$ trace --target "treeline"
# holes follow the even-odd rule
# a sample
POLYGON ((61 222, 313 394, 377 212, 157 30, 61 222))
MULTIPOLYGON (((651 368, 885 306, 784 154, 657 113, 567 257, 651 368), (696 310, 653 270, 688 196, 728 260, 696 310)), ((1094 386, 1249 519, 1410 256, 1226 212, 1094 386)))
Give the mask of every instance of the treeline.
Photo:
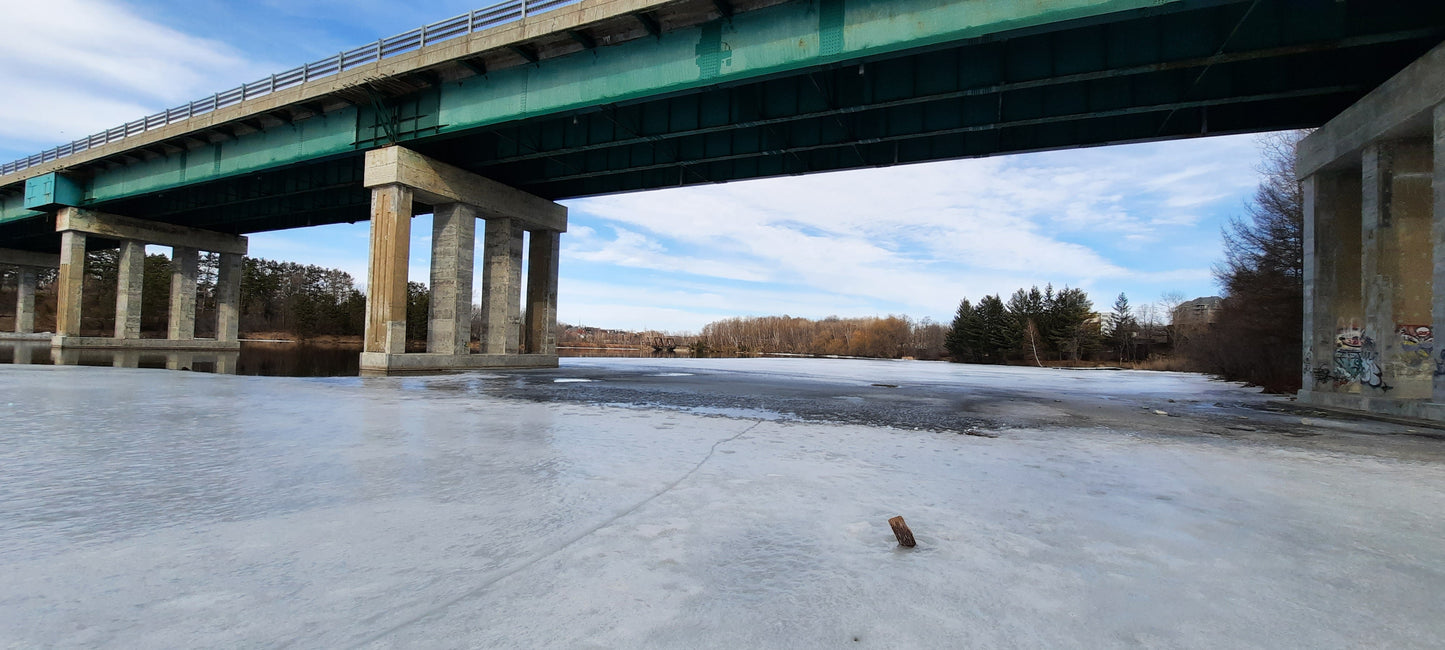
MULTIPOLYGON (((240 329, 244 332, 276 332, 307 338, 322 336, 362 336, 365 326, 366 296, 356 285, 354 278, 348 272, 318 266, 248 257, 244 259, 241 286, 241 314, 240 329)), ((407 337, 413 341, 426 341, 430 291, 424 283, 408 282, 407 337)), ((203 272, 202 295, 213 294, 214 286, 205 282, 203 272)))
POLYGON ((946 348, 954 361, 978 363, 1004 363, 1011 359, 1025 359, 1039 364, 1044 360, 1080 360, 1100 348, 1101 320, 1094 315, 1092 303, 1084 290, 1065 287, 1056 293, 1051 284, 1041 291, 1036 287, 1017 290, 1006 303, 997 295, 984 296, 975 306, 966 298, 962 300, 946 337, 946 348))
POLYGON ((243 262, 241 289, 241 315, 240 326, 243 331, 288 333, 303 337, 326 335, 358 335, 363 332, 365 319, 365 295, 357 288, 351 275, 343 271, 316 266, 247 257, 243 262))
MULTIPOLYGON (((242 266, 240 330, 244 333, 268 333, 306 338, 320 336, 360 336, 364 331, 366 297, 348 272, 318 266, 246 257, 242 266)), ((113 336, 118 273, 118 249, 87 252, 82 301, 82 334, 89 336, 113 336)), ((150 254, 145 257, 141 318, 142 336, 163 338, 168 330, 171 274, 171 260, 163 254, 150 254)), ((196 336, 215 337, 219 255, 204 253, 199 256, 196 307, 196 336)), ((408 286, 408 339, 425 340, 430 296, 424 284, 412 282, 408 286)), ((55 326, 55 270, 46 271, 38 275, 36 331, 53 331, 55 326)), ((0 285, 0 299, 14 304, 14 271, 6 270, 0 285)), ((7 315, 0 326, 13 327, 13 318, 7 315)))
POLYGON ((711 354, 738 354, 771 353, 896 358, 941 359, 945 354, 945 327, 926 318, 916 322, 906 316, 890 316, 885 317, 843 318, 832 316, 819 320, 786 316, 752 317, 736 317, 713 322, 704 327, 698 343, 699 350, 711 354))

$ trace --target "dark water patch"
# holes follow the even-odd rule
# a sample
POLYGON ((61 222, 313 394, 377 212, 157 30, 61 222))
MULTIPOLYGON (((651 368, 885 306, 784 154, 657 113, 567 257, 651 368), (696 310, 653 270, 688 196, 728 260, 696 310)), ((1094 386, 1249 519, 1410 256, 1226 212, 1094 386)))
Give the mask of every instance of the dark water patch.
POLYGON ((33 365, 59 365, 180 370, 200 372, 267 376, 314 377, 355 376, 359 374, 360 347, 301 343, 241 342, 240 351, 220 352, 190 351, 78 349, 53 350, 47 341, 35 342, 0 342, 0 364, 33 365))
POLYGON ((362 349, 358 346, 334 345, 320 345, 301 342, 292 343, 250 342, 243 341, 235 372, 244 375, 300 377, 358 376, 359 372, 359 356, 362 349))

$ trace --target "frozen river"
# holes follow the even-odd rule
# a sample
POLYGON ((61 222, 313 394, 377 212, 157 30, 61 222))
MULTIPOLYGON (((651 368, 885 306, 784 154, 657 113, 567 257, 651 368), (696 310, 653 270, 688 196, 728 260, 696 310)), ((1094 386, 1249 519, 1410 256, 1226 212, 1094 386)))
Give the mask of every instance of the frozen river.
POLYGON ((1445 632, 1445 440, 1440 431, 1325 415, 1274 402, 1247 389, 1186 374, 1001 368, 912 362, 771 359, 701 360, 565 359, 557 370, 420 378, 291 379, 129 369, 0 365, 0 647, 720 647, 1439 647, 1445 632), (904 515, 920 541, 916 549, 898 549, 886 522, 892 515, 904 515))

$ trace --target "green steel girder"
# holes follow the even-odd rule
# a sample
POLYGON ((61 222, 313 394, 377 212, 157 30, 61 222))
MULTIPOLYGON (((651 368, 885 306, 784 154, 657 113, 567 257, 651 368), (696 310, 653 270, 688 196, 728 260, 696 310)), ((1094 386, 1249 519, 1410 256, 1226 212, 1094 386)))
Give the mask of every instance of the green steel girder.
POLYGON ((211 183, 193 185, 116 202, 107 208, 121 214, 147 214, 149 219, 185 223, 192 226, 239 234, 259 230, 279 229, 269 226, 297 227, 368 219, 369 191, 362 186, 363 169, 361 156, 351 155, 331 158, 316 162, 229 178, 211 183))
MULTIPOLYGON (((552 199, 670 186, 1077 146, 1320 125, 1445 37, 1445 3, 1423 0, 1381 3, 1364 0, 1055 0, 1029 4, 1000 0, 798 0, 647 38, 470 77, 401 96, 384 96, 318 117, 236 130, 233 138, 111 169, 93 168, 85 182, 85 204, 123 214, 240 233, 367 219, 368 192, 359 184, 364 149, 395 142, 552 199)), ((11 241, 34 220, 0 194, 0 246, 11 241)))
POLYGON ((533 120, 452 141, 414 143, 422 151, 550 198, 645 189, 638 179, 664 186, 894 163, 894 156, 860 154, 862 144, 893 142, 891 149, 920 149, 909 141, 974 133, 970 146, 934 147, 936 158, 900 157, 910 161, 1039 149, 1045 140, 1058 147, 1318 125, 1440 40, 1445 12, 1408 16, 1382 11, 1380 17, 1339 9, 1305 26, 1286 22, 1274 7, 1258 8, 1243 21, 1247 7, 1229 5, 1178 15, 1155 16, 997 42, 972 43, 876 61, 830 67, 805 74, 732 85, 548 119, 533 120), (833 147, 846 152, 837 156, 809 155, 828 163, 811 168, 799 154, 833 147), (1076 138, 1029 138, 1031 130, 1076 133, 1076 138), (1135 42, 1140 50, 1107 46, 1117 42, 1135 42), (789 159, 767 163, 745 160, 779 156, 789 159), (1089 128, 1068 127, 1082 120, 1089 128))

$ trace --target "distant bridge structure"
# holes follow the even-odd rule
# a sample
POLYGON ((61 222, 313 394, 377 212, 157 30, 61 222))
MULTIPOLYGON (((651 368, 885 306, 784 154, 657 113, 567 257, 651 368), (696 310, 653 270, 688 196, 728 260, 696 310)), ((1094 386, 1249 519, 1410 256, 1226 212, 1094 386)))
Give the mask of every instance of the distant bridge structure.
MULTIPOLYGON (((1445 37, 1445 3, 1429 0, 880 0, 516 0, 427 25, 0 166, 0 263, 60 267, 57 347, 234 349, 239 261, 249 233, 371 220, 365 371, 390 372, 555 364, 556 277, 567 211, 555 201, 584 196, 746 179, 1055 149, 1322 126, 1414 63, 1422 65, 1445 37), (406 353, 403 340, 410 216, 434 212, 428 353, 406 353), (103 247, 122 249, 114 336, 81 336, 79 314, 84 253, 103 247), (165 340, 139 339, 137 295, 146 243, 175 247, 171 331, 165 340), (218 338, 198 340, 185 295, 194 284, 196 249, 222 253, 218 338), (483 219, 483 354, 467 353, 476 219, 483 219)), ((22 291, 17 312, 33 314, 33 292, 22 291)))

